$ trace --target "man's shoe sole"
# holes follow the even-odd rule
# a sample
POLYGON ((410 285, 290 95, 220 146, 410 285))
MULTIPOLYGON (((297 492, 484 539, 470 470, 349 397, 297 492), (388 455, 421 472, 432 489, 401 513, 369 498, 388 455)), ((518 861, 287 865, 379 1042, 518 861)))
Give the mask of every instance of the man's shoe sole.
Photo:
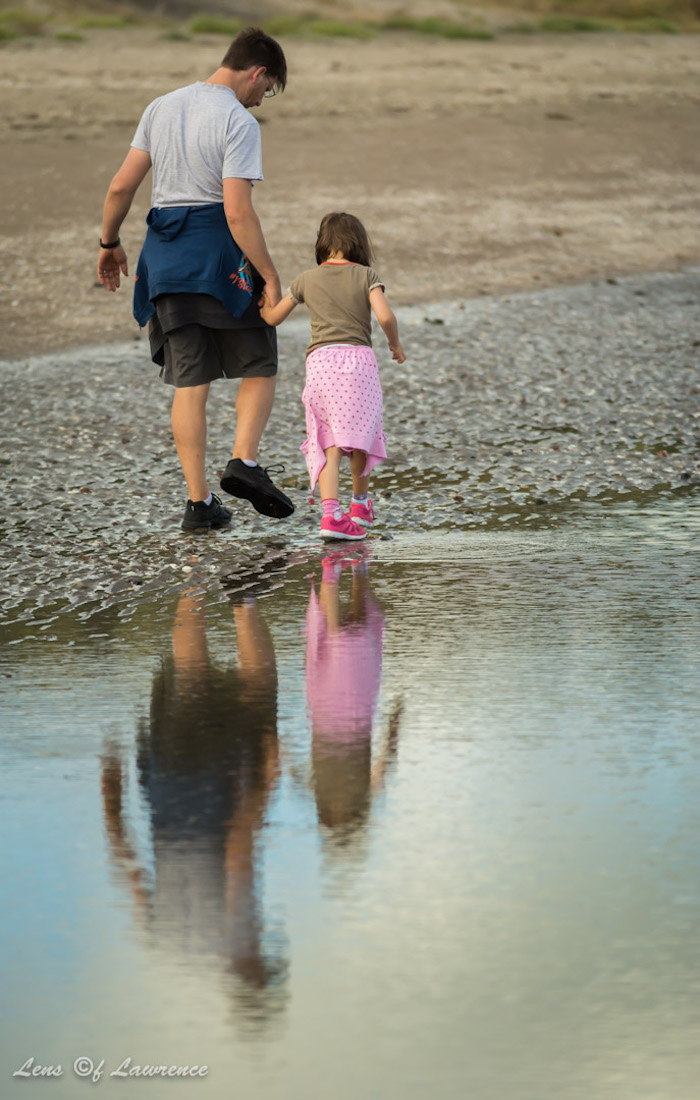
POLYGON ((221 528, 230 525, 232 516, 222 522, 209 520, 202 523, 196 523, 192 521, 182 520, 181 529, 185 531, 204 531, 221 528))
MULTIPOLYGON (((229 495, 242 499, 248 500, 259 513, 269 517, 278 518, 286 518, 294 512, 294 505, 274 494, 248 486, 237 477, 231 476, 222 478, 220 482, 221 489, 229 495)), ((279 493, 279 489, 274 492, 279 493)))

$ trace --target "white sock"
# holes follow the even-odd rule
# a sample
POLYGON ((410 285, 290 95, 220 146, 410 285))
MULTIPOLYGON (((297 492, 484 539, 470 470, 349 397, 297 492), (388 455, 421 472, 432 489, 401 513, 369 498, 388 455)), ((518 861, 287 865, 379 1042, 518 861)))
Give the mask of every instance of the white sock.
POLYGON ((255 467, 258 465, 256 461, 252 460, 245 459, 241 460, 246 466, 251 467, 255 467))
POLYGON ((353 493, 352 500, 353 503, 360 503, 365 504, 368 499, 368 494, 360 495, 353 493))
POLYGON ((209 506, 212 502, 213 497, 211 492, 210 492, 206 500, 202 502, 207 506, 209 506))

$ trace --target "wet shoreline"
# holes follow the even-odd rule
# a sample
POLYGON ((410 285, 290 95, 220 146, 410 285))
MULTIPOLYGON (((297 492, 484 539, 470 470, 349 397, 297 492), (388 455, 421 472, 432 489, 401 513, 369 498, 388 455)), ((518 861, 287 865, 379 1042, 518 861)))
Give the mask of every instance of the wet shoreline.
MULTIPOLYGON (((581 509, 697 493, 700 482, 700 377, 698 371, 697 314, 700 268, 677 274, 657 274, 492 298, 401 308, 399 313, 408 362, 398 370, 375 337, 384 393, 389 460, 378 468, 372 491, 382 523, 372 542, 420 534, 553 528, 581 509)), ((279 481, 298 507, 290 521, 268 521, 237 500, 230 530, 195 537, 179 531, 184 495, 169 425, 170 390, 159 382, 144 339, 0 364, 0 374, 7 427, 0 457, 5 477, 2 611, 6 622, 30 623, 50 609, 95 609, 139 600, 144 592, 173 590, 190 583, 244 585, 250 573, 281 554, 299 557, 318 550, 318 509, 309 506, 306 474, 299 448, 305 434, 300 396, 308 325, 304 317, 280 328, 280 373, 275 407, 262 445, 261 464, 285 463, 279 481)), ((213 479, 226 463, 233 434, 234 388, 219 382, 210 395, 209 472, 213 479)))

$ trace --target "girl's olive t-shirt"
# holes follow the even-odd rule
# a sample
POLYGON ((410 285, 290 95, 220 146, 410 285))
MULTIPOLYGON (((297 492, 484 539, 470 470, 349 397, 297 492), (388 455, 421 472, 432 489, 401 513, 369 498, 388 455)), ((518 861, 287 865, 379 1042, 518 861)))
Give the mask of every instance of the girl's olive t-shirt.
POLYGON ((302 273, 292 282, 288 292, 297 303, 306 303, 311 317, 311 340, 306 350, 307 354, 319 347, 330 344, 347 344, 371 347, 371 310, 369 302, 369 294, 372 289, 384 286, 376 272, 372 268, 353 263, 341 264, 327 263, 302 273))

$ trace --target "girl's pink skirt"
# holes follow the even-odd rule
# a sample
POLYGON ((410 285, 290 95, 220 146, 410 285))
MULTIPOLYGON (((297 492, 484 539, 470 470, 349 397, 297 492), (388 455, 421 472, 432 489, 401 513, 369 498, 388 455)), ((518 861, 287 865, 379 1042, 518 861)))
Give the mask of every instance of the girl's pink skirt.
POLYGON ((302 397, 306 412, 307 438, 301 448, 305 456, 313 493, 319 474, 326 462, 324 451, 331 446, 339 447, 348 453, 354 449, 363 450, 367 455, 363 476, 367 475, 376 464, 386 457, 382 418, 382 393, 376 359, 372 348, 366 346, 328 345, 315 349, 306 358, 306 382, 302 397))

